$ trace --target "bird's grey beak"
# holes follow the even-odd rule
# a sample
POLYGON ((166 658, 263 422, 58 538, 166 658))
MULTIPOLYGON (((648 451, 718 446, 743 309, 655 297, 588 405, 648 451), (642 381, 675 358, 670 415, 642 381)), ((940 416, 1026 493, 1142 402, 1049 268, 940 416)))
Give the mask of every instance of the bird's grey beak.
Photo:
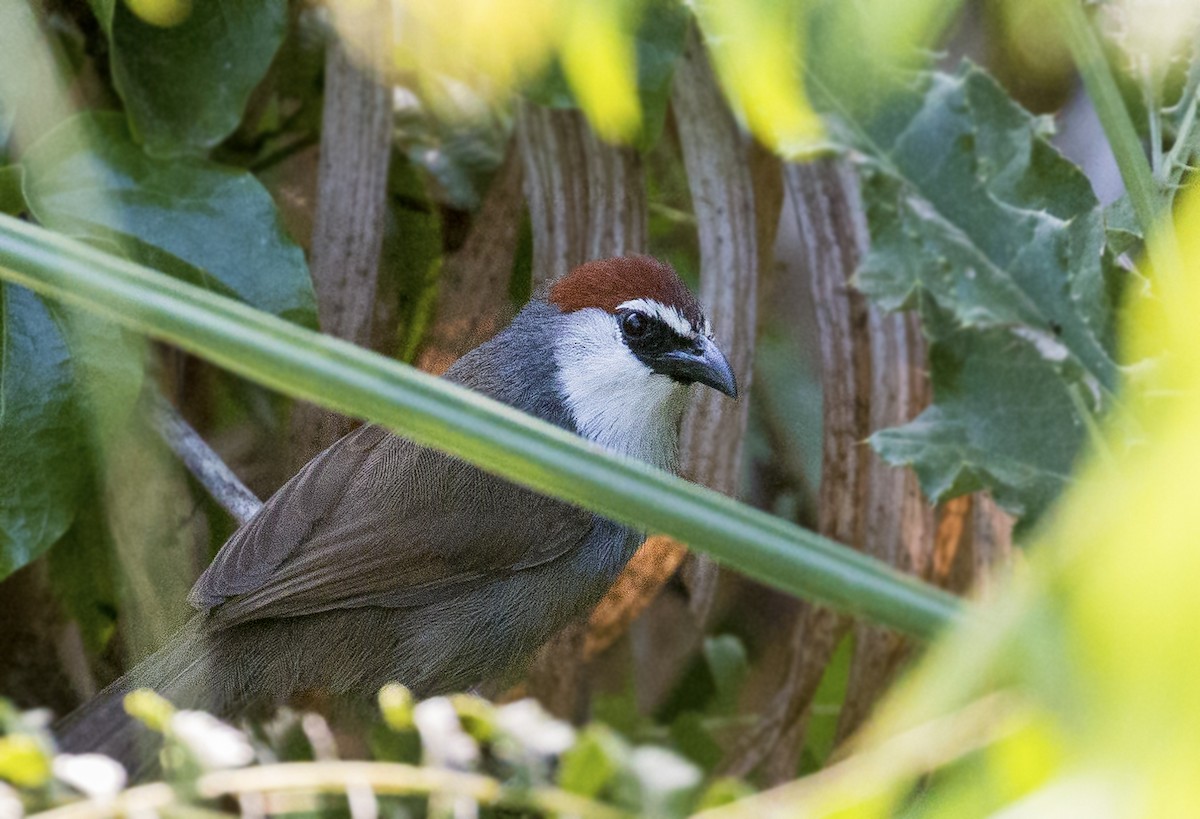
POLYGON ((737 398, 737 389, 735 376, 725 356, 715 343, 701 335, 695 348, 687 350, 674 350, 664 354, 655 360, 653 369, 684 383, 699 382, 733 398, 737 398))

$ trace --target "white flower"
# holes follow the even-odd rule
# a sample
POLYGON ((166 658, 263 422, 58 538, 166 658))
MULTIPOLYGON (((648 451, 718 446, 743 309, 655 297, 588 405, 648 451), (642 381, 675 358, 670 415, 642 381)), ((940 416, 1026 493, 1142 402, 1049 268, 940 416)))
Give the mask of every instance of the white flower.
POLYGON ((24 815, 24 810, 23 805, 17 793, 14 789, 3 782, 0 782, 0 819, 21 819, 24 815))
POLYGON ((1200 31, 1200 7, 1192 0, 1115 0, 1101 4, 1098 10, 1101 28, 1125 53, 1131 70, 1146 80, 1161 78, 1172 60, 1185 59, 1194 39, 1200 31))
POLYGON ((479 750, 473 739, 462 730, 462 726, 450 700, 445 697, 434 697, 417 704, 413 711, 413 719, 420 736, 423 750, 429 762, 437 766, 461 769, 469 768, 478 758, 479 750))
POLYGON ((175 713, 170 719, 170 734, 189 750, 203 767, 210 769, 238 767, 249 764, 254 758, 254 750, 243 733, 207 713, 199 711, 182 710, 175 713))
POLYGON ((77 755, 64 753, 55 757, 52 766, 53 773, 56 778, 83 794, 95 798, 110 797, 115 795, 125 787, 127 777, 124 768, 112 758, 96 753, 81 754, 77 755))
POLYGON ((575 731, 570 725, 549 715, 536 700, 528 698, 497 708, 496 723, 501 730, 509 735, 529 751, 538 756, 553 756, 561 754, 571 747, 575 740, 575 731))
POLYGON ((38 708, 25 711, 21 713, 21 721, 27 731, 35 731, 49 728, 53 721, 53 714, 51 710, 46 708, 38 708))
POLYGON ((692 788, 701 781, 701 771, 689 762, 669 751, 658 747, 648 746, 635 749, 632 755, 630 765, 646 791, 667 794, 692 788))

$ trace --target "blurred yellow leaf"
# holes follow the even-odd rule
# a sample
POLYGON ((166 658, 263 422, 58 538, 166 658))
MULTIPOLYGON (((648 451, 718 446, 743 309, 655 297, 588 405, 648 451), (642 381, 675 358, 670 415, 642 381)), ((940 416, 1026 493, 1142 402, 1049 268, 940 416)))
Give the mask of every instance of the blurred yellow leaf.
POLYGON ((32 736, 17 734, 0 738, 0 780, 5 780, 19 787, 39 787, 47 781, 50 775, 50 762, 41 745, 32 736))
POLYGON ((571 5, 560 49, 564 73, 579 103, 597 134, 610 141, 633 139, 642 123, 637 90, 636 57, 633 38, 636 7, 630 2, 583 2, 571 5))
POLYGON ((146 22, 152 25, 164 28, 174 27, 183 23, 191 16, 193 5, 192 0, 125 0, 127 6, 133 13, 146 22))
POLYGON ((140 721, 153 730, 160 732, 165 732, 169 726, 171 717, 177 712, 171 703, 153 690, 142 688, 133 691, 126 695, 123 702, 124 708, 129 715, 140 721))
MULTIPOLYGON (((944 638, 885 706, 856 747, 866 759, 921 723, 955 711, 1000 686, 1015 692, 1037 718, 1026 728, 990 744, 986 758, 992 780, 1020 816, 1085 815, 1168 817, 1194 816, 1200 795, 1200 502, 1200 350, 1194 320, 1200 313, 1200 187, 1184 195, 1171 235, 1163 231, 1155 241, 1179 241, 1179 255, 1158 254, 1156 258, 1181 259, 1180 268, 1152 273, 1148 290, 1133 288, 1125 322, 1126 360, 1138 364, 1140 375, 1109 422, 1115 444, 1109 457, 1093 457, 1033 550, 1029 571, 1017 577, 993 605, 944 638), (1132 426, 1143 436, 1134 446, 1115 447, 1119 435, 1132 426)), ((971 815, 967 793, 952 766, 939 776, 909 813, 918 816, 971 815)), ((891 784, 917 785, 911 771, 894 771, 891 784)))
POLYGON ((758 139, 787 158, 800 158, 814 150, 820 142, 823 132, 821 121, 809 104, 801 75, 804 14, 802 3, 775 0, 696 0, 692 6, 705 36, 719 80, 733 110, 758 139))

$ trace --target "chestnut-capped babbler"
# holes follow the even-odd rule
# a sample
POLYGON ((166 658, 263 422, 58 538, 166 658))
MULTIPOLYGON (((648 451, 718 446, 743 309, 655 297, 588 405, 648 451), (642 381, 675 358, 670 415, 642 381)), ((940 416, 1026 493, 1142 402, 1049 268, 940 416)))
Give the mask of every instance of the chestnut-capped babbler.
MULTIPOLYGON (((520 486, 370 424, 350 433, 313 459, 228 540, 192 589, 189 602, 201 612, 165 647, 66 720, 59 735, 67 750, 103 750, 127 761, 133 756, 131 728, 121 712, 121 695, 134 687, 152 687, 177 704, 229 717, 283 703, 308 690, 370 699, 387 681, 400 681, 421 696, 464 688, 513 674, 549 636, 599 601, 642 540, 644 533, 520 486)), ((670 266, 648 256, 589 261, 555 282, 543 298, 532 300, 503 332, 461 358, 444 377, 611 449, 671 471, 676 467, 680 419, 693 382, 736 397, 735 375, 715 343, 703 310, 670 266)))

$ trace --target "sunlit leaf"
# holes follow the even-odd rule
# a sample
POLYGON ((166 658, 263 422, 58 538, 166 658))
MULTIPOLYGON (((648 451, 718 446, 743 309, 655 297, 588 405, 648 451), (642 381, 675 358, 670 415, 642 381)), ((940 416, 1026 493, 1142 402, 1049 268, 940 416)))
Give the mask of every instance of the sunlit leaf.
MULTIPOLYGON (((633 35, 633 45, 636 54, 638 102, 641 108, 641 128, 635 140, 638 147, 648 148, 656 143, 663 129, 672 78, 683 49, 687 28, 691 21, 691 14, 679 0, 653 0, 644 4, 641 18, 633 35)), ((522 87, 522 93, 539 104, 553 108, 575 108, 580 106, 564 74, 561 62, 555 59, 539 79, 522 87)), ((595 56, 587 49, 584 53, 589 61, 595 56)))
POLYGON ((698 0, 692 5, 706 39, 720 83, 734 111, 759 140, 788 157, 803 157, 819 146, 823 136, 821 121, 810 107, 801 74, 804 19, 803 4, 767 0, 698 0))
POLYGON ((579 103, 597 134, 611 141, 631 139, 641 127, 641 113, 637 90, 636 54, 633 37, 636 5, 633 1, 615 2, 590 2, 570 4, 560 52, 563 69, 579 103))

